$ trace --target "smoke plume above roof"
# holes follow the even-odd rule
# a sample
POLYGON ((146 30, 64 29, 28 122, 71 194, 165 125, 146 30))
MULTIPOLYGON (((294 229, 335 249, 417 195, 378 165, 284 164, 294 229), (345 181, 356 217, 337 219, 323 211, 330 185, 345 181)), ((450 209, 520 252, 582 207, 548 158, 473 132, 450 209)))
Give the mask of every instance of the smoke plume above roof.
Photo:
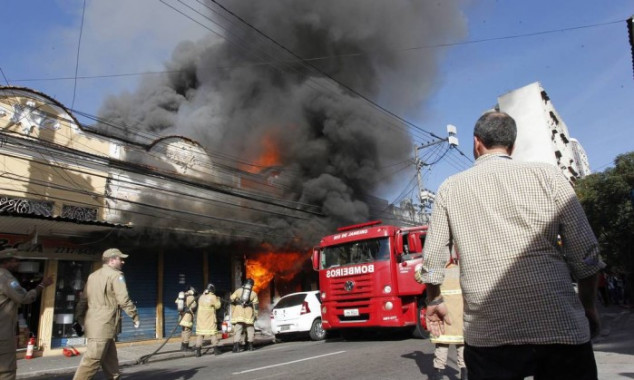
MULTIPOLYGON (((100 117, 110 124, 127 126, 126 137, 146 143, 138 133, 148 133, 159 136, 176 135, 187 137, 199 142, 214 160, 228 164, 232 159, 240 169, 251 162, 252 168, 267 169, 256 165, 276 166, 276 180, 283 184, 281 198, 316 205, 323 216, 297 220, 277 215, 256 217, 281 234, 281 240, 299 240, 312 245, 318 237, 337 226, 366 221, 373 215, 364 199, 380 185, 396 179, 394 164, 411 159, 413 142, 406 126, 377 109, 362 97, 370 99, 399 116, 419 115, 425 100, 438 84, 438 63, 443 50, 438 48, 408 49, 455 41, 465 36, 466 23, 456 1, 400 0, 312 0, 283 0, 249 1, 220 1, 225 7, 246 22, 239 20, 212 2, 206 2, 205 16, 215 21, 207 23, 225 37, 212 34, 204 40, 183 42, 174 50, 171 61, 165 63, 167 75, 146 77, 134 93, 125 93, 108 98, 100 110, 100 117), (269 162, 261 160, 273 148, 276 160, 269 162), (267 35, 257 34, 247 23, 267 35)), ((100 125, 111 133, 118 133, 110 126, 100 125)))

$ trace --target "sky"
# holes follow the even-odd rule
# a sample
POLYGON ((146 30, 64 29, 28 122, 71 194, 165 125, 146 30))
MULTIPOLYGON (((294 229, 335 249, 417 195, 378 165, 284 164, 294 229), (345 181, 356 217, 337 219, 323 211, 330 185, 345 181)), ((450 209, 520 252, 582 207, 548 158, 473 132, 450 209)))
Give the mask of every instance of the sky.
MULTIPOLYGON (((428 94, 406 112, 398 111, 398 116, 440 137, 446 136, 446 124, 454 124, 458 128, 459 149, 442 156, 436 145, 420 150, 430 160, 439 162, 423 169, 424 186, 434 191, 446 177, 466 168, 471 164, 473 125, 482 112, 495 106, 498 96, 536 81, 540 82, 574 138, 586 149, 592 171, 602 171, 612 165, 616 156, 634 150, 634 75, 625 19, 634 14, 634 4, 629 0, 594 1, 590 0, 534 1, 448 0, 456 3, 460 10, 460 21, 466 27, 444 47, 422 46, 410 41, 415 46, 400 46, 401 54, 427 54, 430 49, 437 49, 438 71, 428 82, 428 94)), ((183 41, 200 39, 215 30, 210 20, 196 16, 195 21, 181 14, 190 6, 198 8, 203 0, 50 0, 3 0, 2 5, 4 17, 0 27, 3 38, 0 60, 2 83, 32 88, 53 97, 71 109, 95 115, 108 96, 134 90, 145 73, 163 71, 176 46, 183 41)), ((415 189, 411 185, 396 184, 384 196, 392 201, 415 189)), ((408 79, 395 73, 391 76, 396 86, 401 82, 406 87, 408 79)), ((389 98, 371 99, 381 105, 389 103, 389 98)), ((368 28, 382 28, 380 22, 368 28)))

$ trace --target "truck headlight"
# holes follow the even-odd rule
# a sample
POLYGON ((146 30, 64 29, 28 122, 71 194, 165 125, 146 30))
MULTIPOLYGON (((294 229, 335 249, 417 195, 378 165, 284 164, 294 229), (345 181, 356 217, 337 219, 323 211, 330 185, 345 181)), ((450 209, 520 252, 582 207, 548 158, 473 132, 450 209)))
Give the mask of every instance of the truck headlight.
POLYGON ((326 299, 326 292, 322 292, 321 294, 321 298, 324 299, 326 299))
POLYGON ((389 301, 386 301, 384 305, 384 309, 388 311, 393 309, 393 303, 389 301))
POLYGON ((387 294, 391 293, 392 290, 390 285, 385 285, 383 289, 383 293, 387 294))
POLYGON ((321 310, 322 314, 326 314, 327 310, 327 307, 326 306, 322 306, 322 309, 321 310))

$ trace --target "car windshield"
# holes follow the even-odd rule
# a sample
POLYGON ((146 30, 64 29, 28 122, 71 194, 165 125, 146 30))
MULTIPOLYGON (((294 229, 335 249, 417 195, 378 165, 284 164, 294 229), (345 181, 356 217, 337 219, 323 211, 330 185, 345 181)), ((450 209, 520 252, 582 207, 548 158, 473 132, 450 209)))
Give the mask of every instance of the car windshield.
POLYGON ((321 268, 326 269, 334 267, 354 264, 369 263, 377 261, 384 261, 389 260, 389 243, 388 238, 379 238, 347 243, 335 246, 325 247, 322 252, 321 257, 321 268))
POLYGON ((278 301, 278 302, 274 307, 274 309, 284 308, 296 306, 301 305, 304 300, 305 300, 306 294, 295 294, 293 295, 286 296, 282 298, 278 301))

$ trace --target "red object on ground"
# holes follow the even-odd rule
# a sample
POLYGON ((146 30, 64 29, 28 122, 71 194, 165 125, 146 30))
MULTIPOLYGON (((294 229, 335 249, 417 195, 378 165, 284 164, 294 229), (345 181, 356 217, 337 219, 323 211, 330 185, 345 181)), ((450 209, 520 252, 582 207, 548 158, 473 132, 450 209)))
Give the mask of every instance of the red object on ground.
POLYGON ((33 358, 33 354, 35 343, 35 338, 33 337, 31 337, 28 342, 27 347, 26 356, 25 354, 25 359, 31 359, 33 358))

